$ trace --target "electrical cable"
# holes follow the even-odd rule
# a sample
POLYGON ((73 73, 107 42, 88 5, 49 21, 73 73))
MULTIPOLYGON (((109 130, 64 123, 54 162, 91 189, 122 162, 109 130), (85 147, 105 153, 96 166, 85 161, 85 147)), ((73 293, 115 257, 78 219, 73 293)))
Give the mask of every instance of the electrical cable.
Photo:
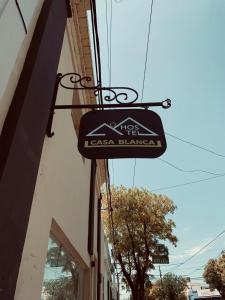
POLYGON ((188 182, 175 185, 164 187, 153 189, 150 191, 153 192, 165 190, 176 188, 184 186, 191 185, 197 183, 206 181, 214 179, 225 176, 225 174, 221 174, 221 175, 214 176, 203 179, 188 182))
POLYGON ((93 12, 91 9, 91 14, 92 30, 92 37, 93 41, 94 53, 95 62, 94 66, 95 64, 95 70, 97 79, 97 83, 99 81, 98 74, 99 73, 98 70, 97 55, 96 45, 95 38, 94 22, 93 12))
POLYGON ((109 39, 110 43, 110 50, 109 57, 110 55, 109 63, 110 67, 109 78, 109 86, 111 86, 112 72, 112 23, 113 17, 112 19, 113 15, 113 4, 112 0, 111 0, 111 4, 110 17, 110 33, 109 31, 110 37, 109 39))
MULTIPOLYGON (((208 249, 207 252, 214 251, 224 251, 220 249, 222 248, 217 248, 215 249, 208 249)), ((187 255, 187 251, 183 251, 185 252, 179 253, 181 255, 187 255)), ((175 253, 169 253, 170 256, 176 256, 177 254, 175 253)))
POLYGON ((184 172, 190 173, 195 172, 200 172, 209 174, 217 176, 220 175, 225 175, 225 173, 215 173, 207 171, 201 169, 185 170, 179 167, 178 167, 175 165, 166 160, 159 158, 157 159, 164 163, 174 168, 179 171, 184 172))
MULTIPOLYGON (((112 248, 114 252, 115 254, 115 252, 114 248, 116 243, 115 234, 115 230, 113 218, 112 200, 111 188, 110 179, 109 168, 108 164, 108 160, 105 160, 106 179, 106 183, 107 193, 109 196, 109 207, 108 211, 109 215, 109 219, 111 223, 112 232, 113 238, 112 248)), ((118 286, 119 284, 119 274, 116 263, 115 265, 115 269, 116 271, 118 286)), ((119 291, 119 286, 118 288, 118 293, 119 291)))
MULTIPOLYGON (((90 0, 92 16, 92 22, 93 32, 94 44, 96 48, 96 54, 97 74, 98 82, 97 82, 100 88, 101 88, 102 84, 101 69, 100 47, 98 31, 97 18, 96 4, 95 0, 90 0)), ((105 165, 105 169, 106 175, 105 173, 106 179, 106 192, 108 201, 108 208, 109 218, 110 218, 112 223, 113 223, 112 216, 112 204, 110 186, 110 181, 108 164, 108 160, 104 160, 105 165)), ((102 91, 100 91, 100 103, 102 104, 103 102, 102 91)), ((106 15, 106 19, 107 21, 107 17, 106 15)), ((107 6, 107 1, 106 4, 107 6)))
POLYGON ((133 176, 133 180, 132 187, 134 188, 135 183, 136 169, 136 157, 134 160, 133 176))
POLYGON ((108 22, 108 0, 104 0, 106 1, 106 25, 107 39, 107 43, 108 61, 108 70, 109 82, 108 86, 111 87, 111 79, 112 75, 111 72, 111 68, 112 44, 112 6, 112 0, 111 0, 110 11, 110 19, 108 22))
POLYGON ((108 160, 104 160, 105 164, 105 168, 106 184, 106 190, 108 202, 108 214, 110 222, 111 228, 112 226, 112 232, 114 237, 115 232, 114 225, 114 223, 112 213, 113 212, 112 203, 112 197, 110 185, 110 178, 108 164, 108 160))
MULTIPOLYGON (((115 243, 115 231, 113 218, 112 199, 111 191, 110 186, 110 181, 108 165, 108 160, 104 160, 105 167, 106 185, 106 190, 107 198, 108 208, 107 206, 109 222, 110 229, 112 233, 113 238, 112 249, 113 249, 114 249, 115 243)), ((113 250, 114 252, 115 254, 115 251, 113 250)), ((117 266, 116 269, 117 271, 117 266)))
MULTIPOLYGON (((143 98, 145 86, 146 75, 147 65, 148 60, 149 46, 151 30, 152 18, 153 8, 154 0, 151 1, 151 2, 149 18, 148 25, 148 30, 147 41, 145 57, 144 68, 144 72, 142 85, 141 98, 141 103, 143 100, 143 98)), ((134 160, 133 181, 133 188, 135 183, 135 179, 136 173, 135 175, 136 169, 136 157, 134 160)))
MULTIPOLYGON (((94 22, 94 14, 91 1, 90 0, 91 10, 91 15, 92 31, 93 47, 94 53, 95 65, 94 63, 95 67, 95 71, 97 84, 98 86, 99 80, 99 73, 98 62, 97 53, 96 42, 96 38, 94 22)), ((97 96, 98 98, 98 103, 101 104, 100 96, 99 92, 97 96)))
POLYGON ((145 86, 146 72, 148 59, 149 45, 151 29, 152 18, 153 8, 154 0, 152 0, 150 9, 149 20, 148 29, 147 42, 146 51, 144 67, 144 74, 142 87, 142 91, 141 102, 143 101, 143 97, 145 86))
POLYGON ((96 6, 96 2, 95 0, 91 0, 90 2, 91 4, 91 8, 93 19, 93 27, 95 34, 96 51, 98 70, 98 86, 100 87, 99 94, 100 99, 100 103, 103 104, 103 99, 101 87, 102 87, 102 77, 101 64, 100 47, 99 36, 98 31, 97 14, 96 6))
MULTIPOLYGON (((112 205, 112 196, 110 186, 110 176, 109 171, 108 160, 104 160, 105 167, 106 185, 106 190, 108 206, 108 210, 109 220, 111 224, 112 228, 113 239, 114 241, 112 247, 113 249, 115 241, 114 238, 115 234, 114 223, 112 213, 113 212, 112 205)), ((91 0, 91 9, 93 13, 93 21, 95 33, 96 47, 97 51, 98 67, 98 77, 99 79, 98 84, 100 88, 102 87, 101 70, 100 50, 99 38, 98 33, 97 19, 96 6, 95 0, 91 0)), ((102 91, 101 90, 100 101, 102 104, 103 102, 102 91)), ((116 273, 118 274, 117 270, 117 266, 116 269, 116 273)))
POLYGON ((197 271, 203 270, 205 266, 205 264, 203 267, 197 268, 188 274, 186 275, 188 276, 196 272, 197 271))
MULTIPOLYGON (((185 270, 188 269, 195 269, 186 275, 188 276, 190 275, 197 271, 204 269, 205 265, 206 264, 202 265, 201 265, 197 267, 195 266, 185 268, 185 270)), ((217 255, 216 259, 220 256, 223 251, 223 248, 222 250, 220 249, 213 249, 213 251, 218 250, 220 250, 220 252, 218 256, 217 255)), ((166 267, 169 267, 173 265, 179 265, 182 263, 178 263, 174 264, 170 264, 169 266, 166 267)), ((170 269, 168 270, 164 270, 163 269, 164 273, 169 272, 172 270, 170 269)), ((207 251, 207 252, 211 250, 209 249, 205 251, 207 251)))
MULTIPOLYGON (((189 272, 188 276, 194 273, 195 272, 205 268, 205 265, 203 265, 199 267, 194 270, 190 273, 189 272)), ((222 255, 220 254, 224 251, 222 249, 219 254, 220 255, 217 255, 216 259, 217 259, 222 255)))
POLYGON ((26 34, 27 34, 27 29, 24 17, 23 16, 20 6, 17 0, 15 0, 15 3, 17 7, 21 20, 26 34))
MULTIPOLYGON (((95 38, 97 57, 98 71, 98 85, 100 88, 100 103, 103 104, 103 99, 101 87, 102 87, 102 76, 101 67, 100 48, 99 37, 98 32, 97 15, 96 8, 96 4, 95 0, 90 0, 93 19, 93 26, 95 38)), ((112 196, 110 188, 110 178, 109 173, 108 160, 104 160, 105 164, 106 180, 106 186, 108 202, 108 207, 109 219, 111 222, 113 237, 115 234, 113 217, 112 216, 113 209, 112 208, 112 196)), ((114 245, 111 246, 114 247, 114 245)))
MULTIPOLYGON (((110 8, 110 20, 108 23, 108 0, 105 0, 106 4, 106 22, 107 38, 107 42, 108 60, 108 64, 109 82, 109 88, 111 85, 111 79, 112 75, 111 72, 111 68, 112 44, 112 11, 113 7, 112 0, 109 2, 111 3, 110 8)), ((112 165, 113 180, 113 184, 114 182, 114 165, 113 160, 111 160, 112 164, 111 167, 112 165)))
POLYGON ((192 259, 199 254, 210 245, 213 243, 220 237, 225 233, 225 230, 223 230, 223 231, 218 234, 218 235, 205 245, 195 252, 192 256, 188 257, 185 261, 179 264, 178 266, 171 270, 171 272, 172 272, 181 266, 188 262, 192 259))
POLYGON ((174 135, 167 132, 165 132, 165 134, 177 140, 190 145, 194 147, 198 148, 214 155, 225 158, 225 155, 220 154, 214 151, 202 146, 196 144, 186 140, 182 138, 180 138, 174 135))
MULTIPOLYGON (((106 6, 106 23, 107 39, 107 43, 108 59, 108 65, 109 81, 110 81, 110 51, 109 36, 109 30, 108 15, 108 0, 105 0, 106 6)), ((109 84, 110 87, 110 82, 109 84)))
POLYGON ((115 181, 114 172, 114 163, 113 159, 111 160, 112 164, 111 167, 112 165, 112 183, 114 186, 115 181))

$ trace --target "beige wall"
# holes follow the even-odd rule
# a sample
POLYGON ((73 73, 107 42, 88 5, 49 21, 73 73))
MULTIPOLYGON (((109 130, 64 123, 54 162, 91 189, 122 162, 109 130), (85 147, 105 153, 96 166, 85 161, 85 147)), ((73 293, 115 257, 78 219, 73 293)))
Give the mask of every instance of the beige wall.
MULTIPOLYGON (((53 129, 55 133, 52 139, 46 137, 45 141, 38 175, 27 234, 17 286, 15 298, 17 300, 33 299, 32 300, 40 299, 40 293, 42 284, 49 234, 51 228, 52 220, 54 219, 81 258, 83 267, 86 269, 90 268, 90 257, 87 250, 88 234, 89 199, 90 183, 90 175, 91 161, 86 159, 84 160, 78 151, 77 146, 77 138, 70 110, 60 110, 55 113, 53 124, 53 129)), ((59 67, 59 73, 73 72, 73 67, 69 42, 69 29, 65 34, 59 67)), ((73 93, 60 87, 58 94, 57 103, 59 104, 72 103, 73 93)), ((96 200, 94 233, 95 231, 94 248, 95 256, 97 259, 97 198, 96 200)), ((104 253, 104 238, 102 233, 102 273, 105 274, 104 253)), ((92 285, 94 285, 94 276, 97 269, 92 269, 92 285)), ((87 289, 90 282, 86 282, 87 289)))
MULTIPOLYGON (((54 117, 53 128, 55 135, 51 138, 45 138, 33 201, 27 233, 14 300, 40 300, 49 235, 53 219, 68 239, 74 252, 78 254, 80 262, 83 268, 90 271, 90 259, 87 248, 90 180, 90 160, 84 160, 77 150, 77 138, 70 110, 66 111, 57 111, 54 117)), ((0 65, 3 72, 0 81, 0 132, 18 81, 41 7, 44 0, 20 1, 28 27, 28 34, 25 35, 16 11, 10 0, 0 17, 0 39, 4 42, 4 47, 0 47, 0 65), (7 26, 12 33, 11 38, 15 34, 15 39, 9 38, 2 28, 7 26), (10 49, 6 60, 5 52, 10 49), (2 22, 7 22, 2 26, 2 22)), ((80 59, 79 49, 76 39, 77 35, 71 25, 72 21, 69 19, 65 35, 58 72, 63 73, 77 71, 81 74, 83 63, 80 59)), ((72 92, 59 88, 57 103, 64 104, 69 104, 74 101, 72 92)), ((92 281, 93 293, 93 299, 95 299, 94 290, 96 268, 92 268, 92 278, 86 277, 86 286, 92 281)), ((97 259, 97 200, 96 203, 95 226, 94 224, 95 237, 94 252, 97 259)), ((85 95, 79 92, 79 102, 85 102, 85 95)), ((105 267, 102 263, 102 274, 105 267)), ((86 294, 83 299, 88 299, 86 294)))
MULTIPOLYGON (((70 111, 57 111, 54 117, 53 127, 55 134, 53 138, 46 137, 43 150, 31 213, 27 236, 24 249, 17 287, 15 299, 18 300, 30 299, 35 300, 40 298, 40 293, 43 277, 44 266, 46 257, 47 245, 51 224, 53 218, 61 228, 76 250, 81 256, 87 268, 90 264, 90 259, 87 250, 88 225, 89 203, 90 175, 90 160, 83 160, 77 149, 77 137, 75 133, 70 111)), ((67 31, 64 38, 63 46, 59 68, 59 72, 65 73, 73 71, 72 66, 73 66, 70 51, 67 31)), ((57 103, 72 103, 72 93, 61 89, 59 90, 57 103)))

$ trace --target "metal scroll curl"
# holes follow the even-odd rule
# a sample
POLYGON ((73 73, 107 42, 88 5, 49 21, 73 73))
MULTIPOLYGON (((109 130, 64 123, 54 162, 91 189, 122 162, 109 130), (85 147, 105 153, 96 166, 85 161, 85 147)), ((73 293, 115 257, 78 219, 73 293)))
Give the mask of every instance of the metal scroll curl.
POLYGON ((84 89, 89 90, 93 90, 95 96, 98 96, 101 92, 103 96, 103 99, 107 102, 111 102, 115 101, 120 104, 126 103, 130 104, 136 102, 138 98, 138 92, 135 90, 129 87, 103 87, 99 84, 94 86, 89 83, 93 82, 93 81, 91 77, 87 76, 82 77, 80 74, 76 73, 67 73, 63 75, 61 74, 57 74, 60 78, 59 83, 59 85, 66 89, 73 90, 82 90, 84 89))

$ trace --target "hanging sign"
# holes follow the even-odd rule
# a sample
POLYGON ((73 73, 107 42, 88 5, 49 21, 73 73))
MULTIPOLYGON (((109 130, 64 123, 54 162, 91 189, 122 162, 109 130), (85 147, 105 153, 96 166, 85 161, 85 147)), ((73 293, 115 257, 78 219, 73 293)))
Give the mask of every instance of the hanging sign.
POLYGON ((78 145, 78 149, 83 156, 90 159, 130 158, 157 158, 165 152, 166 148, 166 142, 162 124, 160 117, 155 112, 146 110, 136 109, 119 109, 117 110, 101 110, 88 112, 81 118, 80 125, 78 145))

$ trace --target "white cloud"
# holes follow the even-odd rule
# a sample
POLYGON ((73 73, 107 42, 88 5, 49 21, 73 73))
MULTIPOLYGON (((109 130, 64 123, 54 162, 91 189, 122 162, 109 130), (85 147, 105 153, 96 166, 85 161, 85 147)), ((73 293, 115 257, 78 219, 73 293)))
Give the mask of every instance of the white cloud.
POLYGON ((200 250, 211 240, 209 239, 208 239, 205 241, 200 243, 200 244, 192 246, 190 249, 184 250, 185 251, 181 254, 177 254, 170 255, 170 259, 171 263, 174 262, 183 260, 188 258, 189 257, 190 257, 199 251, 199 254, 201 254, 207 251, 210 247, 210 246, 205 248, 201 251, 200 250))

